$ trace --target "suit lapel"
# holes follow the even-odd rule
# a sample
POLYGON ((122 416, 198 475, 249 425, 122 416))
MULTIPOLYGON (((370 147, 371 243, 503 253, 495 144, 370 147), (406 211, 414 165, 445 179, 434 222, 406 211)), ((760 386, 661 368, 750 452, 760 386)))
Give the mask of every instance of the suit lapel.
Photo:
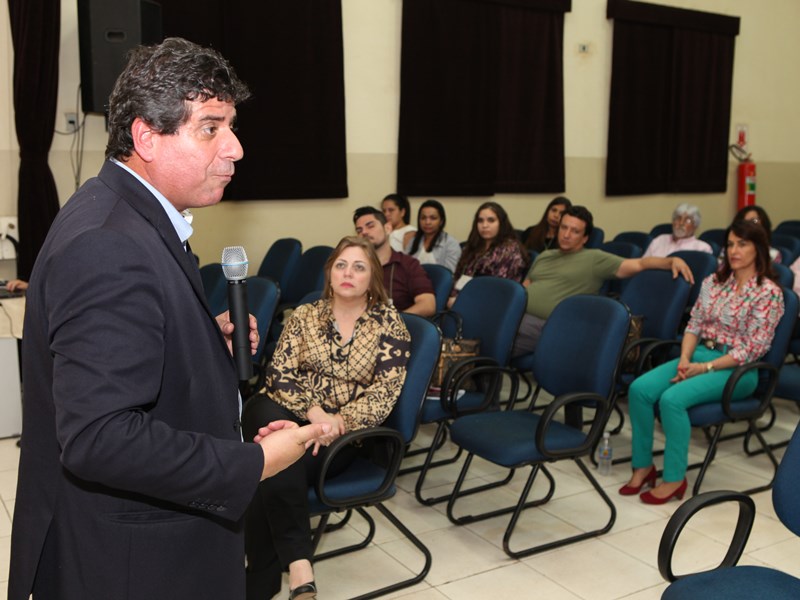
MULTIPOLYGON (((216 326, 216 319, 208 305, 203 288, 198 266, 193 256, 185 250, 173 226, 158 199, 134 177, 130 173, 108 161, 102 166, 98 177, 157 230, 169 252, 178 264, 190 283, 198 300, 216 326)), ((220 338, 224 344, 224 338, 220 332, 220 338)))

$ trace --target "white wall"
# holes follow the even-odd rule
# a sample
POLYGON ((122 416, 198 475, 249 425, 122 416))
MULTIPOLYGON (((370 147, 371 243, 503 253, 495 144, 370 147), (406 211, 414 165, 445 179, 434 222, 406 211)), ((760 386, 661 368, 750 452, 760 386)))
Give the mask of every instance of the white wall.
MULTIPOLYGON (((255 261, 276 237, 297 236, 305 245, 332 244, 351 231, 351 211, 364 204, 377 204, 382 196, 395 190, 399 100, 400 35, 402 0, 342 0, 343 10, 349 198, 334 200, 227 202, 196 212, 194 246, 204 262, 216 261, 222 246, 243 243, 255 261)), ((731 142, 736 123, 749 126, 750 148, 758 165, 758 200, 776 221, 800 217, 793 195, 800 186, 800 145, 794 143, 800 130, 794 108, 800 105, 800 76, 790 59, 800 52, 800 37, 795 33, 800 19, 800 3, 795 0, 650 0, 655 3, 741 16, 741 30, 736 42, 731 142)), ((725 226, 735 210, 735 162, 730 163, 729 191, 725 194, 607 198, 603 195, 613 21, 607 21, 605 0, 572 0, 572 11, 566 14, 564 39, 566 183, 566 196, 589 207, 609 237, 625 229, 649 229, 654 223, 667 221, 674 205, 685 200, 699 204, 704 216, 703 228, 725 226), (588 54, 578 54, 578 43, 589 44, 588 54)), ((15 210, 17 153, 11 98, 11 49, 6 2, 0 9, 0 82, 9 82, 0 88, 0 212, 15 210)), ((64 129, 64 112, 74 112, 79 75, 76 1, 63 0, 58 127, 64 129)), ((538 220, 551 195, 514 195, 493 197, 506 207, 516 227, 522 228, 538 220)), ((88 116, 82 181, 95 173, 102 161, 105 139, 103 117, 88 116)), ((74 189, 69 153, 70 136, 55 136, 50 161, 63 202, 74 189)), ((462 240, 467 235, 475 208, 487 198, 444 198, 450 232, 462 240)), ((413 209, 425 198, 413 198, 413 209)))

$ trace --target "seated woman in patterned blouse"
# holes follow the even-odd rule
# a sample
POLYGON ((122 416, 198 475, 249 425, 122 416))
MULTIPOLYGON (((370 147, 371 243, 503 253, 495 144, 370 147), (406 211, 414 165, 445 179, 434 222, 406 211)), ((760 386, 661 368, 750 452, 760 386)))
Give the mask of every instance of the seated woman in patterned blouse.
POLYGON ((520 242, 518 236, 502 206, 494 202, 485 202, 476 211, 471 231, 454 274, 454 285, 448 301, 448 307, 452 306, 458 293, 471 278, 479 276, 493 276, 520 281, 527 271, 530 255, 520 242))
MULTIPOLYGON (((675 497, 681 500, 687 487, 685 476, 691 427, 687 414, 688 408, 699 404, 718 401, 734 367, 759 359, 769 350, 778 323, 784 311, 782 290, 774 281, 766 232, 761 226, 747 221, 736 221, 727 229, 727 249, 720 270, 705 279, 682 340, 680 358, 666 363, 637 378, 629 388, 629 408, 633 433, 632 446, 632 478, 619 490, 622 495, 636 495, 645 485, 654 488, 639 495, 647 504, 661 504, 675 497), (656 473, 652 453, 654 421, 654 404, 658 402, 665 438, 663 482, 656 487, 656 473)), ((757 371, 745 373, 736 386, 733 398, 743 398, 752 393, 757 385, 757 371)))
MULTIPOLYGON (((316 591, 311 563, 312 553, 307 492, 309 484, 316 479, 327 446, 344 433, 378 425, 388 416, 398 398, 405 379, 410 347, 410 336, 397 310, 388 304, 382 281, 383 270, 370 242, 361 237, 344 237, 325 265, 325 286, 322 300, 299 306, 289 319, 280 337, 262 393, 251 398, 244 406, 243 428, 246 441, 254 438, 260 424, 282 419, 292 420, 298 423, 331 423, 331 433, 319 439, 297 463, 262 482, 246 516, 247 598, 270 598, 281 590, 281 572, 288 569, 291 599, 314 598, 316 591)), ((352 460, 351 456, 336 463, 340 471, 352 460)))

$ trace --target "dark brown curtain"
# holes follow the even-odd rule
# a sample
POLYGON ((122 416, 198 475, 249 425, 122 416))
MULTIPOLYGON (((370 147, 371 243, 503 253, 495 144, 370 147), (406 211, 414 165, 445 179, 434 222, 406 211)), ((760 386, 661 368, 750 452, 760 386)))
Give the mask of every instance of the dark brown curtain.
POLYGON ((8 0, 14 56, 13 91, 16 130, 20 149, 20 165, 18 179, 18 204, 19 238, 17 265, 17 276, 28 281, 36 258, 59 207, 57 188, 47 161, 55 126, 57 100, 60 33, 60 0, 8 0))
POLYGON ((727 184, 728 150, 735 38, 739 30, 739 18, 625 0, 608 0, 607 16, 614 19, 614 27, 606 195, 724 192, 727 184))
POLYGON ((400 125, 398 151, 398 191, 411 195, 487 195, 503 192, 559 192, 564 190, 563 62, 563 14, 571 9, 571 0, 403 0, 400 125))
POLYGON ((215 46, 230 60, 239 75, 251 88, 254 97, 238 107, 239 136, 245 151, 245 158, 238 163, 236 176, 226 190, 225 198, 239 200, 262 199, 329 198, 348 196, 345 139, 342 21, 341 0, 263 0, 259 2, 244 0, 162 0, 164 36, 181 36, 201 44, 215 46))

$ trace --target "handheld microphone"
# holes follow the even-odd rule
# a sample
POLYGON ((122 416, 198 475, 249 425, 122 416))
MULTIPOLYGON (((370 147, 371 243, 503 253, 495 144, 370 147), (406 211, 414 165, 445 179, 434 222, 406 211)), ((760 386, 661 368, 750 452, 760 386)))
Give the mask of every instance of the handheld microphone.
POLYGON ((221 261, 223 273, 228 282, 228 299, 230 320, 234 326, 232 338, 233 358, 236 365, 239 381, 246 381, 252 377, 252 361, 249 336, 250 331, 249 322, 249 313, 247 301, 247 285, 246 280, 248 268, 248 260, 243 246, 236 246, 223 248, 221 261))

